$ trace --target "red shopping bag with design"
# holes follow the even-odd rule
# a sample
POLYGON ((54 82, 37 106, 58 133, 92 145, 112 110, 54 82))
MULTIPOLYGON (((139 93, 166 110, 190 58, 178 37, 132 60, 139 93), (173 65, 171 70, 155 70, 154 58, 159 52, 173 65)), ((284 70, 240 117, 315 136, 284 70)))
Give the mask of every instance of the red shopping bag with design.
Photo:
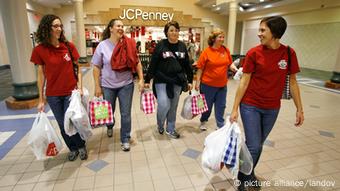
POLYGON ((141 93, 140 102, 140 107, 142 111, 146 114, 150 114, 155 112, 156 111, 155 102, 155 98, 152 90, 150 89, 146 89, 141 93))
POLYGON ((111 103, 101 98, 95 98, 89 102, 89 108, 90 122, 93 128, 94 127, 99 125, 112 124, 113 122, 113 115, 111 103))
POLYGON ((208 109, 208 108, 204 94, 196 94, 198 95, 193 95, 192 98, 192 114, 195 115, 201 114, 209 110, 208 109))

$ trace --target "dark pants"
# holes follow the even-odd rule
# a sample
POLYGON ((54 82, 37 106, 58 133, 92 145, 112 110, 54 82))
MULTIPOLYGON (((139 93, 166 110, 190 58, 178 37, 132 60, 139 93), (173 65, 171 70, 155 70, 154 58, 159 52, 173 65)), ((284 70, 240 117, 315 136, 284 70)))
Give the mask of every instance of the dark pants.
POLYGON ((75 151, 81 148, 85 147, 85 141, 81 139, 80 135, 78 133, 72 136, 68 136, 65 132, 64 125, 64 119, 66 111, 69 106, 70 100, 70 96, 47 96, 47 101, 57 121, 63 138, 66 144, 70 151, 75 151))
POLYGON ((213 105, 214 105, 215 111, 216 126, 219 128, 223 127, 225 122, 224 117, 224 113, 226 106, 227 86, 223 87, 214 87, 201 83, 200 86, 200 93, 204 94, 207 103, 208 109, 208 111, 204 112, 201 116, 200 121, 203 122, 208 121, 209 118, 211 114, 213 105))
POLYGON ((254 170, 259 160, 260 156, 262 152, 263 144, 273 127, 277 118, 280 109, 261 109, 257 107, 245 104, 240 104, 240 112, 244 128, 245 136, 246 140, 246 144, 253 159, 253 165, 254 163, 253 169, 251 175, 246 175, 240 172, 239 171, 238 178, 241 181, 246 181, 250 180, 255 177, 254 170))

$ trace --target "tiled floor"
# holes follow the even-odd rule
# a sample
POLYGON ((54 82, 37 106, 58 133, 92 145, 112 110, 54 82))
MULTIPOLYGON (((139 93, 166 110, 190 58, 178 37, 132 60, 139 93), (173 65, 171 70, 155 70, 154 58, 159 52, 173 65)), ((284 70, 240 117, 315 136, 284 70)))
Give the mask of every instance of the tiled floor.
MULTIPOLYGON (((64 191, 71 190, 150 191, 164 191, 171 190, 192 191, 215 190, 235 190, 234 183, 228 171, 224 168, 219 174, 210 174, 204 171, 201 166, 201 155, 204 139, 209 133, 215 130, 215 121, 213 117, 208 122, 208 131, 202 132, 198 129, 199 119, 185 120, 178 115, 176 126, 182 137, 178 140, 170 139, 165 135, 159 135, 156 131, 156 114, 144 115, 139 108, 139 94, 135 88, 132 113, 133 124, 132 136, 133 144, 130 152, 124 152, 120 150, 119 132, 120 123, 118 111, 115 116, 117 120, 113 138, 106 137, 106 128, 97 128, 93 130, 94 135, 87 144, 89 152, 89 157, 87 161, 77 160, 73 162, 65 161, 67 150, 63 149, 58 157, 42 161, 36 160, 27 144, 27 133, 33 121, 34 117, 31 112, 16 115, 4 112, 0 112, 0 141, 4 140, 2 145, 9 144, 3 148, 9 150, 0 161, 0 190, 24 190, 59 190, 64 191), (13 139, 18 133, 21 137, 13 139)), ((340 190, 340 94, 300 84, 306 120, 302 128, 294 128, 295 112, 293 101, 283 101, 279 117, 273 130, 266 142, 262 156, 256 171, 264 185, 262 190, 340 190)), ((237 82, 230 80, 228 88, 227 113, 231 112, 231 106, 234 98, 237 82)), ((91 72, 85 76, 85 85, 93 94, 93 84, 91 72)), ((180 99, 179 111, 182 105, 185 94, 180 99)), ((53 125, 56 126, 56 120, 51 120, 53 125)))

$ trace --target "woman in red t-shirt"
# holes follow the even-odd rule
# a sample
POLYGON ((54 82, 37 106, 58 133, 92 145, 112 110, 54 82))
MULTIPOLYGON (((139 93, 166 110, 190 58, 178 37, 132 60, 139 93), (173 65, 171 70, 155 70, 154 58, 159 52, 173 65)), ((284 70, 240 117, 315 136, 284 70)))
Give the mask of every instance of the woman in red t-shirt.
MULTIPOLYGON (((287 27, 286 21, 279 16, 265 18, 260 22, 260 26, 258 34, 261 44, 249 50, 245 58, 243 66, 243 75, 239 86, 236 93, 234 104, 230 118, 231 123, 237 121, 238 115, 238 109, 240 106, 240 112, 244 128, 246 139, 246 144, 253 158, 254 168, 259 160, 262 150, 263 144, 273 127, 277 118, 280 108, 280 102, 285 83, 287 73, 290 73, 290 86, 291 94, 297 110, 296 117, 295 126, 302 126, 304 119, 303 111, 299 87, 296 78, 296 73, 299 72, 299 68, 295 52, 292 48, 290 52, 291 61, 288 66, 288 47, 280 43, 280 39, 284 33, 287 27)), ((239 172, 238 177, 241 183, 237 190, 245 190, 245 181, 252 181, 252 185, 259 188, 259 184, 253 170, 250 176, 239 172)))
POLYGON ((72 58, 76 61, 80 57, 74 45, 66 40, 64 34, 63 25, 60 18, 54 15, 45 15, 41 20, 37 30, 36 39, 39 45, 34 48, 31 57, 31 62, 38 65, 37 78, 37 82, 39 90, 39 96, 38 111, 44 111, 46 99, 57 121, 63 138, 70 151, 67 158, 71 161, 76 160, 79 154, 82 161, 87 159, 87 152, 84 139, 83 141, 78 133, 72 136, 68 136, 65 132, 64 125, 64 119, 65 113, 70 103, 69 99, 73 89, 81 86, 81 81, 82 77, 80 71, 77 75, 74 69, 72 58), (44 87, 46 83, 46 91, 44 96, 44 87), (77 83, 77 78, 79 79, 78 84, 77 83))

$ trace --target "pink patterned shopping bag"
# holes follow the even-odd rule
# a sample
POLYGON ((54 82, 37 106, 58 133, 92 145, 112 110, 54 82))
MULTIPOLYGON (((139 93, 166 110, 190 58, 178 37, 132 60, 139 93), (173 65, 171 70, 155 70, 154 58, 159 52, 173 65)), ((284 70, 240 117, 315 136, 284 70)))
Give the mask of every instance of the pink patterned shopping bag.
POLYGON ((90 122, 93 127, 100 125, 111 124, 113 123, 113 118, 112 107, 110 103, 110 102, 107 101, 102 99, 96 99, 96 98, 89 102, 89 108, 90 122))
POLYGON ((193 95, 192 98, 192 114, 195 115, 201 114, 207 111, 208 111, 208 107, 206 102, 204 94, 199 94, 197 95, 193 95))
POLYGON ((155 98, 151 89, 146 89, 141 93, 140 106, 142 111, 146 114, 150 114, 155 112, 156 111, 155 102, 155 98))

